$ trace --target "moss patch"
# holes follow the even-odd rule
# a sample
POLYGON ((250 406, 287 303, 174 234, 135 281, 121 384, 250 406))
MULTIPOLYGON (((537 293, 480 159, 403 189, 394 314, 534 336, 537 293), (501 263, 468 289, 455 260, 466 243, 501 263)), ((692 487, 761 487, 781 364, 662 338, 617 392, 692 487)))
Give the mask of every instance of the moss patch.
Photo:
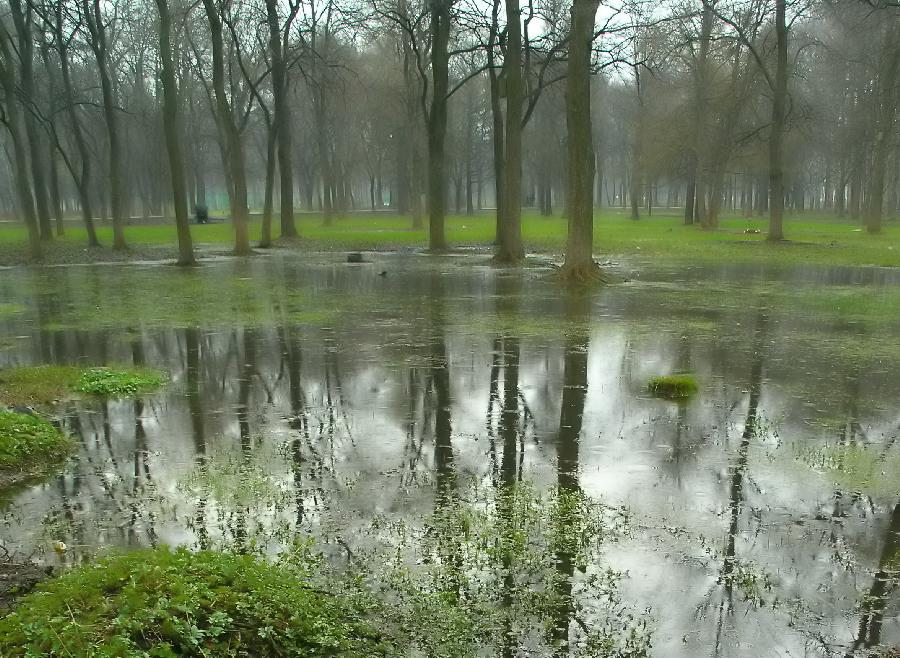
POLYGON ((100 367, 87 369, 70 366, 44 366, 15 368, 0 371, 0 403, 11 406, 30 405, 47 405, 70 397, 78 393, 115 397, 131 397, 158 389, 166 381, 163 373, 152 369, 127 367, 115 368, 100 367))
POLYGON ((195 553, 165 549, 143 550, 106 557, 39 585, 37 590, 22 599, 16 609, 0 622, 0 654, 7 656, 114 656, 118 657, 203 655, 208 656, 366 656, 389 655, 372 628, 348 600, 311 587, 299 568, 272 565, 251 556, 203 551, 195 553))
POLYGON ((698 389, 697 383, 693 376, 685 374, 670 375, 653 377, 648 383, 647 388, 650 393, 659 398, 679 400, 688 398, 697 393, 698 389))
POLYGON ((8 411, 0 411, 0 488, 23 482, 44 473, 61 463, 71 451, 72 443, 64 434, 50 423, 36 416, 8 411))

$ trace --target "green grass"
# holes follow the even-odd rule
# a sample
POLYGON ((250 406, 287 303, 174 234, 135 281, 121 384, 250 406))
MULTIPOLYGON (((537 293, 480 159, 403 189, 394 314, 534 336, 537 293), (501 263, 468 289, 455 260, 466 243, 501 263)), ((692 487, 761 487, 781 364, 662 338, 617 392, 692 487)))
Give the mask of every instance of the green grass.
POLYGON ((697 393, 698 389, 697 383, 693 376, 686 374, 676 374, 674 375, 661 376, 653 377, 648 383, 647 388, 654 396, 666 399, 685 399, 697 393))
POLYGON ((75 393, 82 393, 110 397, 131 397, 153 391, 163 385, 165 377, 161 372, 147 368, 137 368, 125 366, 113 368, 100 367, 84 368, 69 366, 41 365, 41 366, 12 368, 0 371, 0 403, 11 406, 28 405, 47 405, 69 398, 75 393))
POLYGON ((132 397, 156 390, 164 384, 165 378, 162 373, 149 369, 136 369, 120 370, 105 368, 93 368, 82 372, 74 386, 75 391, 103 397, 132 397))
MULTIPOLYGON (((628 255, 679 262, 727 262, 810 263, 900 266, 900 225, 890 223, 880 235, 869 235, 856 223, 813 213, 787 216, 785 226, 788 242, 772 245, 765 241, 766 218, 723 217, 719 230, 709 231, 683 226, 679 212, 669 209, 633 222, 620 210, 602 209, 595 216, 595 252, 600 258, 628 255), (745 234, 747 228, 762 231, 757 234, 745 234)), ((377 249, 403 247, 423 247, 427 245, 427 229, 413 229, 410 217, 380 213, 354 213, 326 228, 317 214, 299 214, 297 220, 302 247, 310 249, 377 249)), ((564 249, 567 221, 559 216, 546 218, 527 213, 523 219, 523 235, 528 249, 558 253, 564 249)), ((494 217, 489 211, 475 216, 449 216, 446 223, 447 241, 454 246, 489 246, 494 238, 494 217)), ((169 223, 164 225, 132 226, 127 228, 126 237, 132 245, 175 245, 175 228, 169 223)), ((191 226, 194 239, 198 244, 227 248, 233 238, 232 225, 226 222, 191 226)), ((25 247, 27 239, 23 226, 0 227, 0 245, 19 244, 25 247)), ((84 230, 72 225, 62 239, 65 243, 82 244, 86 242, 84 230)), ((99 235, 105 245, 111 243, 111 228, 100 228, 99 235)), ((251 221, 251 236, 259 236, 259 220, 251 221)))
POLYGON ((36 591, 22 599, 16 609, 0 622, 0 656, 88 656, 118 658, 194 656, 220 657, 241 656, 371 657, 388 654, 374 630, 346 600, 310 586, 300 569, 270 564, 252 556, 204 551, 195 553, 161 548, 107 556, 40 585, 36 591))
POLYGON ((35 416, 8 411, 0 411, 0 487, 8 486, 34 477, 61 463, 73 448, 71 442, 61 431, 45 420, 35 416))

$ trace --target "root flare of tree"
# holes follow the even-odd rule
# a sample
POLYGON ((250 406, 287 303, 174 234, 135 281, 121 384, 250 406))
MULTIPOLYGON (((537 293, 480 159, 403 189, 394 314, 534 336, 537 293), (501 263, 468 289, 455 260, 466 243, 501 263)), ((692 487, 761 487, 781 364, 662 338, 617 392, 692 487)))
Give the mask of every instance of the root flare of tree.
POLYGON ((555 272, 555 279, 565 284, 572 285, 608 285, 614 281, 614 277, 607 272, 594 261, 588 264, 570 265, 563 265, 560 269, 555 272))

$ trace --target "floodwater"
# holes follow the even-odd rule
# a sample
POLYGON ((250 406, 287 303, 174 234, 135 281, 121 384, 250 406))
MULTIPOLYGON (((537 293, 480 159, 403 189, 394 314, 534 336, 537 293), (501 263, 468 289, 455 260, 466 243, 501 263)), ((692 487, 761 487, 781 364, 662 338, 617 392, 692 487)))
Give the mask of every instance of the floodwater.
MULTIPOLYGON (((392 523, 419 524, 452 494, 515 484, 583 492, 606 507, 627 510, 628 525, 581 569, 557 553, 555 564, 563 578, 578 580, 601 568, 618 571, 616 611, 646 622, 652 656, 865 656, 870 648, 900 646, 900 315, 900 272, 874 268, 675 267, 632 262, 613 266, 629 281, 587 294, 565 294, 538 264, 517 271, 488 267, 483 253, 441 258, 403 253, 371 255, 372 264, 346 265, 338 255, 259 257, 248 262, 221 260, 186 273, 155 264, 7 270, 0 281, 0 365, 141 363, 164 369, 172 382, 160 392, 140 399, 68 402, 58 414, 81 448, 59 476, 7 495, 0 512, 0 539, 7 550, 50 562, 77 562, 105 548, 164 544, 277 552, 299 537, 311 536, 337 561, 380 540, 392 523), (645 390, 651 376, 692 372, 701 386, 698 396, 682 404, 652 398, 645 390), (70 547, 62 558, 51 551, 54 540, 70 547)), ((561 646, 604 613, 577 603, 581 588, 568 585, 568 616, 555 619, 561 646)))

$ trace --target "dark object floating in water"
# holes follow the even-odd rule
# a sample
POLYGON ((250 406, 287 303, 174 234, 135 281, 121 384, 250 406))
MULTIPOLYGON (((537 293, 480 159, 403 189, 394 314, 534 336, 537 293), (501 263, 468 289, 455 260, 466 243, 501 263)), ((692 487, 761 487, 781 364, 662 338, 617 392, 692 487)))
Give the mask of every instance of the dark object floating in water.
POLYGON ((361 263, 365 262, 363 256, 362 252, 350 252, 347 256, 347 263, 361 263))
POLYGON ((379 272, 378 276, 382 277, 386 277, 387 275, 387 271, 382 271, 380 272, 379 272))
POLYGON ((693 376, 686 374, 676 374, 672 375, 652 377, 647 387, 651 394, 657 397, 674 400, 683 400, 692 396, 698 391, 698 386, 693 376))

